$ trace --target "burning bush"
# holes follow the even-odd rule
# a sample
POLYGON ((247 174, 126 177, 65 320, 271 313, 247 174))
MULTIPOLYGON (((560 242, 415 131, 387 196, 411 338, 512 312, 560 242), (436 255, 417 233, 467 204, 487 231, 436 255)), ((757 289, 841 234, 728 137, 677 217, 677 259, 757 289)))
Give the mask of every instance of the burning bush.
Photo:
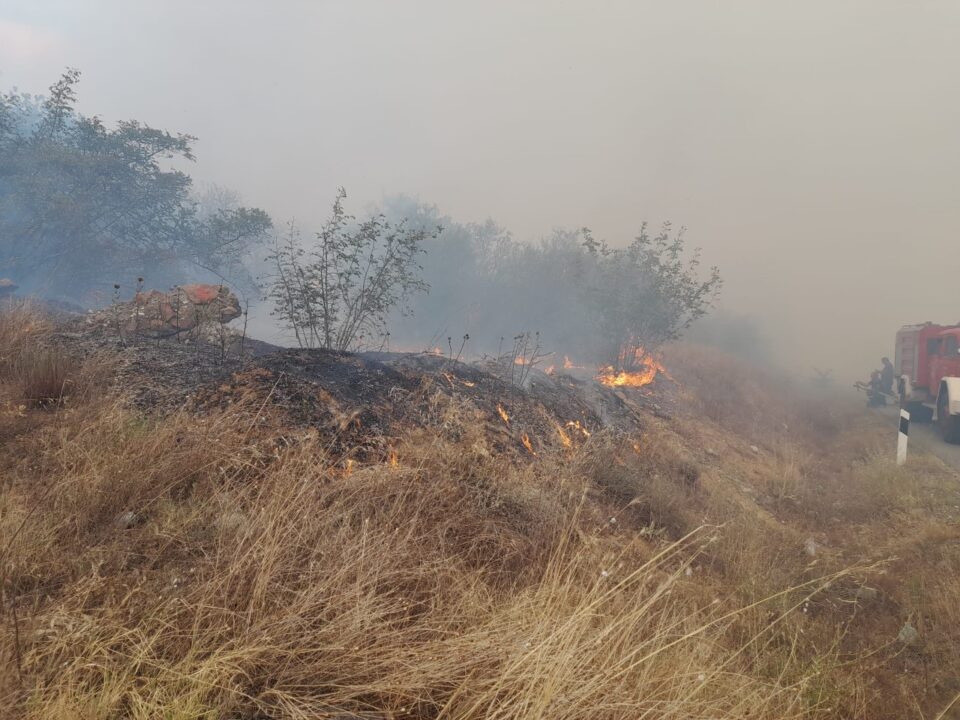
POLYGON ((652 236, 644 223, 638 236, 625 248, 610 248, 606 243, 596 242, 586 230, 584 245, 595 263, 592 281, 587 289, 586 297, 595 317, 600 343, 601 360, 615 366, 616 370, 637 371, 647 366, 647 354, 667 341, 677 339, 690 324, 707 313, 718 294, 722 283, 718 268, 712 268, 705 280, 699 274, 699 248, 688 259, 685 254, 684 230, 674 233, 667 222, 658 234, 652 236))

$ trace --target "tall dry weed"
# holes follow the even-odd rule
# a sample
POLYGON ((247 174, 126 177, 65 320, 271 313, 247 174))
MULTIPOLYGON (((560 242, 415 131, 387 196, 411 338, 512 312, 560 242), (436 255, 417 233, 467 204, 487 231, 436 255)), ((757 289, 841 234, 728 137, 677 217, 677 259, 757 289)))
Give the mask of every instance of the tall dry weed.
MULTIPOLYGON (((9 506, 0 527, 4 550, 5 600, 19 608, 19 640, 6 625, 0 640, 5 659, 18 658, 22 681, 6 683, 6 700, 19 716, 55 720, 79 717, 258 717, 309 718, 368 712, 390 717, 511 718, 607 718, 719 716, 802 717, 826 713, 803 699, 808 677, 799 665, 788 684, 753 670, 727 638, 745 609, 686 591, 689 564, 707 540, 699 532, 673 543, 647 544, 594 527, 583 496, 569 491, 589 478, 558 483, 534 478, 538 491, 524 493, 513 466, 438 438, 400 446, 400 466, 372 465, 347 472, 311 443, 272 453, 254 443, 243 413, 203 419, 182 416, 144 423, 115 405, 77 411, 77 421, 48 428, 33 448, 46 461, 45 484, 16 486, 19 513, 9 506)), ((759 641, 761 629, 742 635, 743 648, 759 641)))
POLYGON ((22 351, 49 331, 51 325, 33 306, 25 302, 0 302, 0 382, 7 382, 19 363, 22 351))

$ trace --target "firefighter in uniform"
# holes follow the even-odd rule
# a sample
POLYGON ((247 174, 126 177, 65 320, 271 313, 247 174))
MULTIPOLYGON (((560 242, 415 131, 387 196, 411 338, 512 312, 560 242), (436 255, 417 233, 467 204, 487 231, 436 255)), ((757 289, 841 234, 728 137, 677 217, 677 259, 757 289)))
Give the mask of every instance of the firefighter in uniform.
POLYGON ((881 362, 883 366, 880 372, 880 388, 882 392, 893 396, 895 374, 894 367, 889 358, 883 357, 881 362))
POLYGON ((871 371, 870 381, 865 383, 861 381, 854 383, 855 388, 866 391, 867 397, 867 403, 868 407, 880 407, 886 405, 886 396, 882 389, 881 371, 871 371))

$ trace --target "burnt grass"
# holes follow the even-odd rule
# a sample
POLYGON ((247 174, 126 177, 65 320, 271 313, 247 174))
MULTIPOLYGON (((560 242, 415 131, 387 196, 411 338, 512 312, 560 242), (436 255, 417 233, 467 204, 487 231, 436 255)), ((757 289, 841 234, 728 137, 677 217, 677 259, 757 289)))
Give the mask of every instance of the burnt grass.
POLYGON ((111 383, 132 406, 145 414, 161 416, 186 409, 197 414, 233 408, 249 412, 259 434, 276 434, 279 442, 290 443, 305 429, 318 435, 335 455, 363 460, 384 458, 398 437, 418 428, 439 429, 455 440, 468 424, 483 431, 494 450, 530 460, 546 448, 582 442, 588 435, 608 427, 631 434, 642 429, 644 414, 671 415, 678 394, 668 379, 661 379, 647 389, 609 388, 594 382, 590 375, 547 374, 535 369, 529 372, 520 388, 510 369, 491 361, 471 363, 426 353, 348 353, 317 349, 286 349, 240 336, 232 330, 224 337, 211 333, 205 338, 156 339, 119 337, 104 314, 60 317, 57 330, 46 341, 75 356, 109 358, 111 383))

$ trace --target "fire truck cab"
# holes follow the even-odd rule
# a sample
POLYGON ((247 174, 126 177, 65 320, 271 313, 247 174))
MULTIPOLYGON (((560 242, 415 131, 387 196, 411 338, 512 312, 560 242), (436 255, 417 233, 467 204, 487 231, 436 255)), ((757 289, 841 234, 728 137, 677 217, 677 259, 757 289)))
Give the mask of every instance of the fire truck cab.
POLYGON ((943 326, 928 322, 923 324, 903 326, 897 333, 894 365, 897 376, 901 407, 907 409, 917 420, 935 419, 945 440, 955 443, 960 442, 960 325, 943 326))

